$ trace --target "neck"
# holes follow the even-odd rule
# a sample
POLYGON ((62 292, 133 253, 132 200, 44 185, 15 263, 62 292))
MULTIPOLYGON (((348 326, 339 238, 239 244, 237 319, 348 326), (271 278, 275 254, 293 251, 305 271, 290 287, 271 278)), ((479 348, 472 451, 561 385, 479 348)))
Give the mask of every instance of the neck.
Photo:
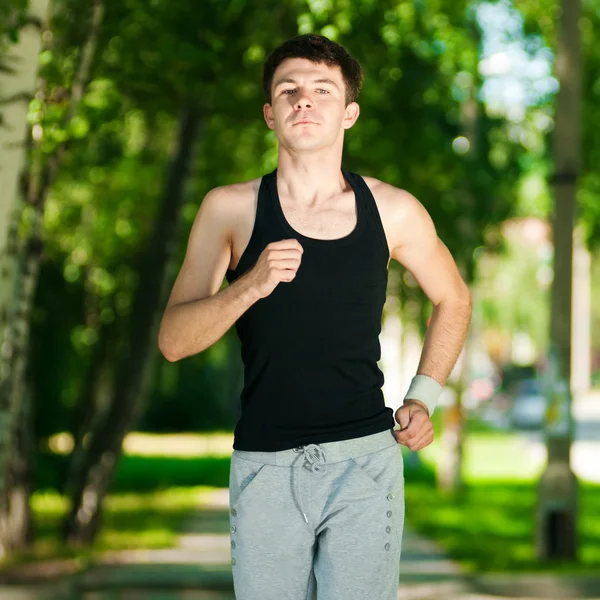
POLYGON ((278 157, 277 176, 277 184, 280 196, 284 196, 293 203, 306 206, 313 206, 331 199, 334 195, 339 195, 348 188, 341 170, 341 156, 334 156, 324 157, 315 155, 307 156, 294 156, 280 152, 278 157))

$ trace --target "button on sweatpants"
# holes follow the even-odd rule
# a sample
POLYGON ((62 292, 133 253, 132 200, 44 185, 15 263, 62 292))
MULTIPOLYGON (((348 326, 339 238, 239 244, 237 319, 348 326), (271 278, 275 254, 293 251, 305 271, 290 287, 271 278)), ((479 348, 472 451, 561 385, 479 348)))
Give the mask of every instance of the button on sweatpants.
POLYGON ((307 445, 277 452, 232 451, 229 491, 232 571, 236 600, 396 600, 399 581, 401 544, 404 522, 404 466, 400 447, 391 429, 375 434, 341 441, 307 445))

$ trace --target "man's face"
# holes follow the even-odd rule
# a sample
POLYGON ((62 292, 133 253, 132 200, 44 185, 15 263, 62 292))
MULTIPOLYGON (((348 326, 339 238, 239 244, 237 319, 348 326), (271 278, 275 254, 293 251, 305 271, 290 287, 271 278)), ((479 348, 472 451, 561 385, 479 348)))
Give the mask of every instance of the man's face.
POLYGON ((345 107, 345 86, 340 68, 336 66, 330 67, 323 63, 315 64, 303 58, 285 59, 275 71, 271 87, 271 104, 264 104, 264 115, 269 128, 274 129, 281 144, 293 151, 311 151, 332 146, 343 138, 343 131, 351 127, 358 117, 359 109, 357 102, 353 102, 345 107))

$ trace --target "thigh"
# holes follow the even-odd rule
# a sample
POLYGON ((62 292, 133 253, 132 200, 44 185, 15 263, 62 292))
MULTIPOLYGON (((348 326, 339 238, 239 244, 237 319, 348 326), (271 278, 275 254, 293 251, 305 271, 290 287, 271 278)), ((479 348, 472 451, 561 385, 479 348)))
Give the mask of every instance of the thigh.
POLYGON ((312 571, 314 547, 314 536, 293 501, 291 493, 290 467, 286 467, 260 463, 240 458, 234 452, 231 463, 230 478, 230 531, 233 581, 236 600, 313 600, 314 582, 312 571))
POLYGON ((400 559, 405 510, 403 460, 399 446, 394 446, 346 462, 336 478, 335 487, 331 488, 329 508, 321 529, 318 533, 314 567, 318 592, 317 600, 362 600, 369 598, 380 600, 396 600, 399 581, 400 559))

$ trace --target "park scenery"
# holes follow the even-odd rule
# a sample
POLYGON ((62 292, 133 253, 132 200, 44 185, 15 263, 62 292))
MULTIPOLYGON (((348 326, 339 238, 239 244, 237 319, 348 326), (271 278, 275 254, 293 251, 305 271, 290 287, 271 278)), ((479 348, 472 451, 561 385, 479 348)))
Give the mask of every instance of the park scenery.
MULTIPOLYGON (((290 37, 313 32, 342 44, 364 67, 359 119, 344 134, 343 169, 406 189, 424 205, 472 293, 472 317, 467 339, 433 414, 434 442, 417 452, 400 445, 404 463, 405 518, 398 599, 600 598, 600 45, 600 3, 595 0, 5 0, 0 3, 0 600, 234 599, 228 490, 234 428, 240 416, 244 372, 235 327, 201 352, 175 361, 164 357, 157 342, 161 317, 184 256, 191 227, 206 194, 216 187, 258 178, 277 168, 278 139, 263 117, 262 66, 271 51, 290 37)), ((380 338, 385 405, 398 409, 417 368, 434 307, 410 271, 391 260, 380 338)))

